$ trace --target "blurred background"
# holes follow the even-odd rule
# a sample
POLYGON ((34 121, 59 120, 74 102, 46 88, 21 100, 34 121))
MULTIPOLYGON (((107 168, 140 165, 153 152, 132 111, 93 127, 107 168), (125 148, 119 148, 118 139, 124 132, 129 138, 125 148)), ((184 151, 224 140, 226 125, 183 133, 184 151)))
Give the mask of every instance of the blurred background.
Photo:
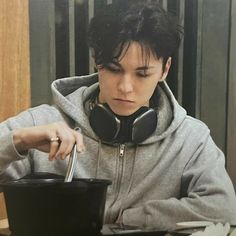
MULTIPOLYGON (((96 12, 107 4, 123 4, 125 0, 0 0, 0 121, 21 111, 28 107, 51 102, 50 84, 54 80, 59 78, 77 75, 82 75, 94 72, 94 65, 86 41, 86 33, 89 20, 96 12)), ((167 81, 180 104, 187 110, 188 114, 205 122, 209 127, 216 144, 222 149, 226 156, 226 167, 236 187, 236 63, 236 0, 148 0, 159 2, 168 11, 175 15, 184 29, 184 36, 179 51, 174 55, 172 67, 167 81)), ((0 220, 4 207, 0 201, 0 220)))

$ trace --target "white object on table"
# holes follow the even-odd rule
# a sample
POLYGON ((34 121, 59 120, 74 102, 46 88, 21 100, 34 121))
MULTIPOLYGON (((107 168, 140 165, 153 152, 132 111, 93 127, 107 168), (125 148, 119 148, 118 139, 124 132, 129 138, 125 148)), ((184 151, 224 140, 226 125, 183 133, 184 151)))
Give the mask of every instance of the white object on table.
POLYGON ((192 236, 227 236, 230 230, 230 226, 229 223, 227 223, 224 225, 221 223, 216 223, 218 224, 213 224, 209 226, 206 227, 204 231, 200 231, 194 232, 194 233, 190 235, 192 236))
POLYGON ((204 227, 209 226, 213 224, 213 222, 207 221, 188 221, 186 222, 180 222, 176 223, 177 229, 184 229, 193 228, 204 227))

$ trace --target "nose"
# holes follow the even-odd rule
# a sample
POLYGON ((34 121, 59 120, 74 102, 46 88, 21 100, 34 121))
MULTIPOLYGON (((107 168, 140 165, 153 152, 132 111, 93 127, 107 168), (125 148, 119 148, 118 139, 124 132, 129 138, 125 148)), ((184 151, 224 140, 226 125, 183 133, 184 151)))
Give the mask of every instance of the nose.
POLYGON ((133 80, 132 75, 128 74, 123 74, 120 79, 118 85, 118 90, 123 93, 129 93, 133 91, 133 80))

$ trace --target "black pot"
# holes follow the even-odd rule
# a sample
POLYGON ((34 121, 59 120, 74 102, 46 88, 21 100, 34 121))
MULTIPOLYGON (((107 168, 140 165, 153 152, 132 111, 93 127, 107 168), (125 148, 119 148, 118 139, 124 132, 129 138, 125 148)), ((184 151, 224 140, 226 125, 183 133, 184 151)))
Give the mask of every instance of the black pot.
POLYGON ((101 231, 103 223, 107 186, 112 182, 108 180, 92 179, 75 179, 71 182, 65 183, 63 177, 49 178, 49 175, 40 175, 33 178, 25 178, 7 183, 1 185, 4 193, 9 223, 9 228, 13 234, 18 236, 47 235, 64 235, 68 236, 71 235, 76 236, 91 233, 95 234, 101 231))

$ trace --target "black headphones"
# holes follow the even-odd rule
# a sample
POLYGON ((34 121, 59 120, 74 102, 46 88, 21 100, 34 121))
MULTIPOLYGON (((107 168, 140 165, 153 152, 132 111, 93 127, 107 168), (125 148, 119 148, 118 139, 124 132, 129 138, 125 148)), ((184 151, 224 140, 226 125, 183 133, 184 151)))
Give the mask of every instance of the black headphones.
POLYGON ((99 89, 97 89, 90 98, 89 105, 89 121, 92 128, 96 135, 103 141, 111 143, 120 143, 131 142, 135 144, 141 143, 151 135, 155 131, 157 124, 157 113, 155 109, 143 106, 144 107, 139 108, 136 112, 129 116, 120 116, 115 114, 110 108, 107 104, 102 104, 96 102, 99 91, 99 89))

